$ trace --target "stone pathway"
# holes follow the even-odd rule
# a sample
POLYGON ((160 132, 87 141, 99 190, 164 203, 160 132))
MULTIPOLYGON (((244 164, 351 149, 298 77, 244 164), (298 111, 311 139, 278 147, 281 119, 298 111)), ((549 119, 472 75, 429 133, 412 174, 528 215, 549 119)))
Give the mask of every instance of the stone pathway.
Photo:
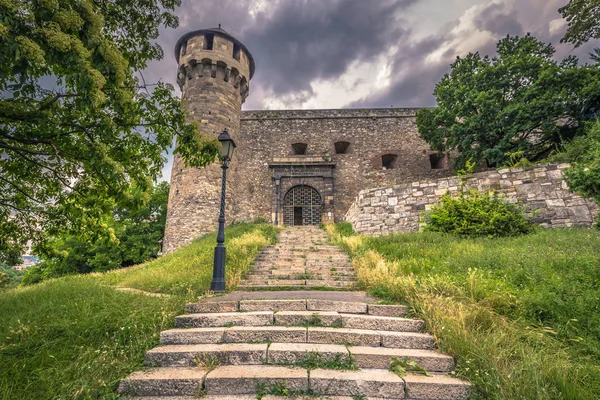
POLYGON ((245 280, 241 282, 240 290, 258 290, 275 287, 299 289, 305 287, 352 288, 356 279, 352 266, 347 254, 338 247, 327 244, 327 237, 324 231, 315 226, 300 226, 286 228, 280 235, 278 244, 265 247, 255 260, 252 270, 245 280))
POLYGON ((325 234, 314 228, 289 228, 282 232, 280 245, 265 250, 257 260, 255 272, 251 274, 246 285, 254 291, 240 291, 186 305, 186 313, 175 318, 175 328, 161 333, 161 346, 147 352, 145 360, 148 370, 135 372, 121 382, 119 392, 127 398, 139 400, 189 400, 202 396, 209 400, 249 399, 262 398, 267 400, 293 396, 346 400, 367 399, 456 400, 468 398, 470 385, 451 376, 454 366, 454 359, 437 351, 433 336, 423 333, 424 321, 404 317, 408 308, 400 305, 383 305, 361 292, 300 290, 288 291, 255 291, 260 288, 281 287, 281 280, 305 281, 286 285, 305 289, 311 286, 308 281, 321 281, 322 285, 353 285, 354 279, 335 280, 333 273, 344 267, 344 278, 352 278, 350 263, 341 250, 325 245, 325 234), (390 362, 405 363, 413 362, 427 371, 427 377, 410 370, 404 375, 389 371, 390 362), (306 272, 309 268, 319 279, 295 279, 302 269, 306 272), (288 279, 266 279, 264 275, 276 275, 280 273, 288 279), (297 259, 307 261, 292 272, 297 259), (326 262, 308 263, 310 253, 317 255, 309 260, 326 262), (296 251, 307 256, 296 258, 296 251), (277 254, 278 247, 281 258, 270 255, 277 254), (270 273, 256 274, 256 270, 270 273))

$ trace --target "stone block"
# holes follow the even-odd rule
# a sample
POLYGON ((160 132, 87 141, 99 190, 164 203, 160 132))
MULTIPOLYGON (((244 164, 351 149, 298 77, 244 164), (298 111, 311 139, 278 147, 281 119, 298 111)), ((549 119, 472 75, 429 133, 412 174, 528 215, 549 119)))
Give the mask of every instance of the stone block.
POLYGON ((228 343, 272 342, 299 343, 306 342, 307 331, 306 328, 298 327, 284 327, 278 326, 256 327, 247 327, 241 326, 227 329, 224 334, 224 341, 228 343))
POLYGON ((316 369, 310 371, 310 387, 316 393, 326 396, 353 396, 360 394, 369 398, 400 399, 404 399, 404 381, 395 374, 384 369, 380 370, 342 371, 316 369))
POLYGON ((408 311, 408 307, 403 305, 390 305, 372 304, 368 304, 368 314, 372 315, 392 317, 401 317, 405 315, 408 311))
POLYGON ((358 346, 372 346, 377 347, 381 345, 381 333, 368 330, 349 329, 343 328, 309 327, 308 330, 307 343, 348 344, 358 346))
POLYGON ((168 345, 155 348, 148 351, 145 356, 145 365, 165 367, 198 366, 203 366, 202 363, 217 359, 219 365, 245 365, 260 364, 266 361, 267 357, 267 344, 252 344, 243 343, 239 344, 208 344, 186 345, 168 345))
POLYGON ((444 375, 434 375, 430 377, 412 374, 407 374, 404 379, 408 396, 411 400, 462 400, 468 398, 470 393, 471 387, 469 383, 461 380, 444 375))
POLYGON ((361 329, 378 330, 390 331, 411 332, 419 332, 423 327, 425 323, 421 320, 411 319, 391 317, 368 315, 364 315, 342 314, 342 326, 345 328, 361 329))
POLYGON ((209 302, 203 302, 187 304, 185 307, 185 311, 189 313, 215 313, 234 312, 238 311, 238 305, 237 301, 211 301, 209 302))
MULTIPOLYGON (((239 307, 240 311, 301 311, 306 310, 306 300, 240 300, 239 307)), ((300 272, 304 272, 303 268, 300 272)))
POLYGON ((318 353, 321 360, 329 360, 331 361, 349 357, 349 353, 345 346, 333 344, 296 343, 273 343, 269 346, 268 353, 268 363, 273 364, 291 365, 300 362, 309 353, 318 353))
POLYGON ((260 326, 273 324, 273 312, 266 311, 254 312, 241 313, 237 312, 225 313, 200 313, 196 314, 182 315, 175 317, 175 327, 180 328, 187 328, 194 327, 198 328, 205 327, 245 326, 260 326))
POLYGON ((403 332, 381 331, 379 333, 381 337, 381 347, 416 349, 435 349, 435 345, 434 338, 428 334, 412 332, 403 332))
POLYGON ((341 326, 342 320, 340 314, 336 312, 316 311, 286 311, 284 312, 278 312, 275 316, 274 321, 276 325, 297 326, 301 325, 314 326, 341 326))
POLYGON ((118 390, 119 394, 134 396, 194 396, 201 392, 207 371, 200 368, 155 368, 143 371, 138 371, 133 373, 121 381, 118 390))
POLYGON ((161 332, 160 337, 161 344, 167 345, 169 344, 173 345, 178 344, 196 344, 219 343, 223 341, 225 328, 220 328, 199 328, 177 329, 166 330, 161 332))
POLYGON ((207 395, 241 395, 257 393, 257 389, 274 384, 285 386, 286 389, 294 391, 308 391, 308 374, 306 370, 302 368, 283 367, 277 366, 255 365, 257 366, 230 366, 220 367, 210 372, 205 379, 205 389, 207 395))
POLYGON ((430 350, 403 349, 378 347, 366 347, 359 346, 355 347, 350 347, 349 350, 353 357, 357 366, 361 368, 388 368, 391 360, 394 358, 401 360, 408 359, 415 362, 420 366, 428 371, 435 372, 442 372, 451 371, 454 367, 454 362, 453 358, 430 350))
POLYGON ((341 313, 345 313, 362 314, 367 312, 367 304, 358 302, 335 301, 329 300, 307 299, 307 310, 312 311, 333 311, 341 313))

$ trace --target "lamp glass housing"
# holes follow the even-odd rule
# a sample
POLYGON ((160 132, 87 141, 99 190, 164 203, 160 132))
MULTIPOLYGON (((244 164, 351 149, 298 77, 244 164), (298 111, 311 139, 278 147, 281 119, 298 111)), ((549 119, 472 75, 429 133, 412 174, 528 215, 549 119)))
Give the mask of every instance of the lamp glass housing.
POLYGON ((223 160, 231 160, 232 158, 233 152, 236 146, 235 142, 230 136, 226 128, 218 137, 218 141, 220 142, 219 153, 219 157, 223 160))

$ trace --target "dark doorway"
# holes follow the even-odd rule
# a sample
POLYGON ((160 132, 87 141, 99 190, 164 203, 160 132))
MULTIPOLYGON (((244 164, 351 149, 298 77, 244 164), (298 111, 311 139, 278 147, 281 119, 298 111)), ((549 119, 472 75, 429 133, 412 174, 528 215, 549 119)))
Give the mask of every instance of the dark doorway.
POLYGON ((303 225, 302 211, 302 207, 294 207, 294 226, 303 225))

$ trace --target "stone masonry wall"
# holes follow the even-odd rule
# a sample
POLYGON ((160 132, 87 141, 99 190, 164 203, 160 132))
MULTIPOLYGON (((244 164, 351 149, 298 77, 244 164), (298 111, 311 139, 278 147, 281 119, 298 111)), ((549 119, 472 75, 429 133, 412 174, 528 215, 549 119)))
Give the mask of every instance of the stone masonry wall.
POLYGON ((293 157, 292 143, 304 143, 308 144, 306 156, 322 156, 335 163, 333 184, 334 188, 333 213, 335 221, 340 221, 361 189, 393 184, 400 184, 426 178, 436 178, 451 175, 448 169, 432 169, 429 159, 429 145, 419 137, 415 116, 416 109, 389 109, 290 110, 282 111, 243 111, 237 149, 236 179, 234 185, 235 209, 233 219, 246 222, 260 217, 271 221, 274 212, 272 199, 274 192, 272 176, 273 172, 268 166, 272 160, 283 157, 293 157), (397 162, 393 169, 383 169, 381 156, 386 154, 397 154, 397 162), (350 143, 346 154, 335 154, 334 143, 343 140, 350 143))
MULTIPOLYGON (((510 202, 521 204, 534 222, 546 227, 590 226, 600 210, 595 203, 569 191, 561 173, 569 164, 557 164, 525 169, 508 169, 488 171, 475 174, 466 180, 466 187, 475 188, 480 191, 497 190, 505 195, 510 202)), ((423 180, 397 185, 362 190, 355 199, 345 216, 345 220, 351 222, 355 231, 359 233, 377 235, 401 232, 419 231, 423 212, 431 208, 447 191, 458 196, 460 183, 458 176, 433 180, 423 180)))

